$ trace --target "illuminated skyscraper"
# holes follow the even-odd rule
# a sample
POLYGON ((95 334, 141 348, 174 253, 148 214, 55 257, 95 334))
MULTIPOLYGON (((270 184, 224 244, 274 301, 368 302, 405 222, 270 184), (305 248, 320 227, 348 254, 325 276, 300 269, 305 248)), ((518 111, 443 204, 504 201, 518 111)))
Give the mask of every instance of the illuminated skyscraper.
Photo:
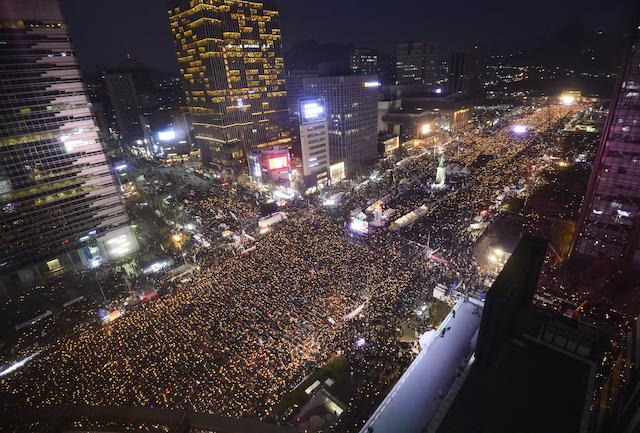
POLYGON ((640 266, 640 64, 639 33, 636 28, 632 45, 624 68, 615 90, 600 146, 592 172, 574 240, 573 251, 585 255, 616 259, 621 259, 625 262, 640 266))
POLYGON ((24 284, 36 281, 50 272, 97 262, 100 256, 96 239, 127 223, 128 219, 121 201, 99 139, 69 34, 57 1, 53 0, 8 0, 0 3, 0 91, 2 95, 0 104, 0 293, 24 284))
POLYGON ((170 0, 169 13, 171 28, 175 37, 179 65, 185 92, 185 103, 191 116, 195 136, 200 146, 204 163, 219 168, 243 169, 246 164, 246 155, 259 149, 270 148, 277 145, 289 146, 291 141, 285 85, 279 14, 275 0, 252 1, 240 0, 170 0))

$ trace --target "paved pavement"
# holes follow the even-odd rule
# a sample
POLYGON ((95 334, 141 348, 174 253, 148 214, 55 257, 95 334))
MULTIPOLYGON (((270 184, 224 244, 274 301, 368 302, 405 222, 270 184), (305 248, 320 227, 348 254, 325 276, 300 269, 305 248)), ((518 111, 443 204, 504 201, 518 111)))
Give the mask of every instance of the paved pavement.
POLYGON ((456 306, 456 315, 454 319, 451 313, 443 322, 428 344, 428 348, 420 353, 363 427, 360 433, 368 433, 371 426, 374 433, 421 433, 426 427, 437 410, 441 402, 440 394, 445 395, 455 378, 457 369, 463 359, 470 354, 470 342, 480 323, 480 314, 474 314, 477 308, 473 303, 460 301, 456 306), (442 338, 441 329, 451 327, 442 338))

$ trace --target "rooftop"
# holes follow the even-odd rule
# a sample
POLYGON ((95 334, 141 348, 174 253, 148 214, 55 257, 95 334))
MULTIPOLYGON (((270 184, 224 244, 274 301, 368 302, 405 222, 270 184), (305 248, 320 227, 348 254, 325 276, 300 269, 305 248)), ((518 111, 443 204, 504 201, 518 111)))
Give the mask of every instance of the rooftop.
POLYGON ((442 433, 485 432, 553 433, 582 431, 586 406, 590 403, 596 364, 525 336, 506 344, 492 367, 488 369, 473 368, 437 431, 442 433))

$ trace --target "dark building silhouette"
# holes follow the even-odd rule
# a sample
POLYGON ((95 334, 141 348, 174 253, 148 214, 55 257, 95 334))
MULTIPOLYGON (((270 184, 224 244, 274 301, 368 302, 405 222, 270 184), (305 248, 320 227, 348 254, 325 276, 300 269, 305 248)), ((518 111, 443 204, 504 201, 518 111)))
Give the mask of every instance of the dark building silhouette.
POLYGON ((367 75, 380 76, 380 71, 379 54, 377 50, 366 48, 354 48, 350 57, 350 65, 349 63, 350 72, 355 75, 367 75))
POLYGON ((466 366, 445 396, 438 413, 424 431, 431 433, 505 432, 540 433, 590 432, 592 423, 591 412, 598 365, 610 338, 596 328, 578 321, 562 317, 533 307, 532 302, 546 249, 546 241, 525 235, 488 292, 484 307, 475 356, 466 366))
POLYGON ((398 45, 396 59, 396 79, 399 84, 423 84, 430 85, 435 84, 438 78, 438 66, 439 58, 437 45, 432 42, 406 42, 398 45))
POLYGON ((461 92, 473 97, 483 94, 483 85, 482 80, 484 76, 485 64, 485 60, 484 56, 478 47, 462 52, 452 53, 448 67, 448 89, 450 93, 454 93, 461 92))
POLYGON ((546 241, 531 237, 524 237, 520 242, 493 284, 486 297, 479 335, 476 357, 479 365, 487 365, 495 354, 510 336, 520 313, 530 305, 536 290, 539 275, 546 251, 547 245, 546 241))
POLYGON ((131 145, 140 140, 146 140, 150 145, 149 126, 152 116, 156 114, 159 108, 157 91, 149 68, 129 58, 117 66, 107 67, 102 75, 106 92, 110 99, 111 107, 114 113, 120 135, 125 145, 131 145))

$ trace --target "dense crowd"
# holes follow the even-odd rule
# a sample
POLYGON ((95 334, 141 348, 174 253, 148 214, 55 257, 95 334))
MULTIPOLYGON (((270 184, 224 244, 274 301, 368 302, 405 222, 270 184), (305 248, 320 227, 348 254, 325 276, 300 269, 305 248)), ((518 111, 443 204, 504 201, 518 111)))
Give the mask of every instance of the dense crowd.
POLYGON ((10 380, 2 382, 3 393, 14 394, 18 405, 42 405, 67 402, 95 404, 152 405, 175 407, 192 407, 200 411, 236 415, 265 415, 281 394, 320 361, 325 359, 337 350, 340 335, 346 323, 343 317, 366 300, 369 281, 380 282, 376 296, 382 304, 387 293, 400 292, 407 264, 389 254, 384 255, 344 240, 341 229, 325 219, 310 214, 302 215, 260 242, 252 254, 230 258, 221 265, 205 269, 183 285, 177 284, 169 295, 102 328, 89 323, 77 337, 61 339, 35 362, 10 380))
MULTIPOLYGON (((471 179, 447 192, 446 200, 428 188, 435 174, 436 160, 428 156, 412 159, 408 165, 394 166, 377 181, 351 192, 342 213, 323 213, 311 208, 300 212, 255 242, 256 249, 246 254, 220 256, 217 250, 199 255, 200 269, 181 282, 162 276, 155 284, 163 296, 155 302, 141 306, 106 327, 89 321, 79 326, 73 335, 58 339, 33 362, 0 384, 4 409, 62 403, 175 407, 234 416, 268 416, 281 397, 310 372, 336 353, 346 353, 355 369, 362 373, 358 397, 349 403, 351 408, 367 401, 374 401, 385 389, 376 386, 377 374, 390 366, 401 371, 412 360, 408 350, 398 343, 398 328, 415 315, 416 302, 428 299, 435 284, 464 281, 473 287, 481 284, 483 275, 473 263, 472 244, 466 229, 473 217, 493 202, 496 192, 525 176, 545 148, 546 128, 559 122, 576 109, 570 107, 552 106, 529 114, 523 121, 541 132, 527 137, 515 137, 507 127, 486 137, 479 134, 462 136, 457 150, 447 152, 449 160, 473 168, 471 179), (382 229, 363 242, 354 242, 347 236, 345 211, 396 190, 398 180, 408 176, 413 182, 412 190, 396 196, 389 206, 398 209, 397 217, 425 203, 430 204, 428 214, 411 227, 398 233, 382 229), (413 241, 425 243, 429 240, 451 264, 443 267, 429 262, 413 241), (364 305, 363 313, 352 318, 348 314, 364 305), (363 348, 353 343, 356 339, 367 342, 363 348)), ((219 221, 236 221, 239 227, 257 217, 259 209, 250 195, 227 191, 191 192, 183 203, 188 214, 199 217, 204 234, 217 237, 219 221)))

